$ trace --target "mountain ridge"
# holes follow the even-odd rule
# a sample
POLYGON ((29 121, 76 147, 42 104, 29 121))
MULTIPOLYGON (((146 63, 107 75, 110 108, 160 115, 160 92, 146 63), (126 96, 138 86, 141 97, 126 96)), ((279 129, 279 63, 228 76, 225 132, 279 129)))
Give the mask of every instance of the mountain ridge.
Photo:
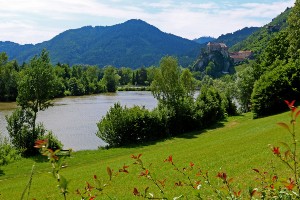
POLYGON ((48 49, 51 60, 54 63, 60 62, 72 65, 81 64, 97 65, 102 67, 108 65, 119 67, 125 66, 135 68, 154 65, 158 63, 161 58, 166 55, 172 55, 176 56, 185 64, 191 62, 196 58, 197 54, 200 50, 200 45, 190 40, 168 33, 163 32, 154 26, 138 19, 132 19, 122 23, 110 26, 86 26, 76 29, 67 30, 61 33, 49 40, 35 45, 30 44, 22 45, 11 42, 0 42, 0 50, 8 53, 10 59, 15 59, 20 63, 27 62, 35 55, 39 54, 43 48, 48 49), (182 55, 183 59, 180 58, 182 55))

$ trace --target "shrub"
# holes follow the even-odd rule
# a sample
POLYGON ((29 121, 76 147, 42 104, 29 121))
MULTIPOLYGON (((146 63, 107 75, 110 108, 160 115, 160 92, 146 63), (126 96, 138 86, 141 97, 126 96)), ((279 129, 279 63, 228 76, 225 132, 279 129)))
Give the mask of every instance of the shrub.
POLYGON ((196 112, 195 116, 198 120, 203 122, 203 125, 207 126, 212 124, 224 118, 226 113, 225 106, 225 99, 224 101, 219 93, 215 88, 210 86, 211 87, 203 87, 201 88, 201 92, 197 98, 196 101, 196 108, 195 112, 196 112))
POLYGON ((165 116, 165 125, 167 128, 167 133, 169 136, 173 136, 192 131, 201 127, 201 121, 200 121, 195 118, 195 114, 194 109, 195 111, 193 99, 188 98, 186 98, 181 101, 177 102, 176 106, 168 106, 164 104, 159 104, 158 109, 162 116, 165 116))
POLYGON ((131 108, 123 107, 117 102, 107 113, 97 125, 98 127, 98 131, 96 135, 107 143, 112 147, 124 146, 125 145, 142 143, 146 141, 155 140, 162 138, 165 134, 165 130, 164 123, 162 123, 163 117, 160 113, 155 111, 151 112, 143 107, 135 106, 131 108))
POLYGON ((291 99, 296 96, 299 96, 300 92, 300 72, 299 61, 294 63, 289 63, 285 65, 281 65, 275 68, 271 71, 261 76, 261 78, 255 83, 253 91, 251 98, 252 107, 252 111, 254 114, 254 118, 265 116, 278 113, 286 110, 286 107, 281 103, 286 99, 291 99))
POLYGON ((20 158, 20 155, 16 148, 15 148, 11 145, 9 141, 6 137, 2 137, 0 132, 0 166, 5 165, 11 162, 20 158))
POLYGON ((18 108, 13 112, 11 116, 6 116, 7 125, 7 129, 12 143, 16 149, 20 151, 23 156, 29 156, 37 154, 38 152, 34 147, 35 140, 42 136, 45 132, 44 126, 42 124, 38 124, 35 131, 33 131, 34 121, 33 116, 33 112, 29 111, 30 110, 18 108))

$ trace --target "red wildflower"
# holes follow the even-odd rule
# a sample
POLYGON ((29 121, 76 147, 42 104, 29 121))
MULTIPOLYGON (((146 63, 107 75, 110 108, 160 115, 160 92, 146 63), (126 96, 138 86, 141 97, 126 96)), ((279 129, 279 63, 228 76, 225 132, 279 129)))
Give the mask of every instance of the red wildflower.
POLYGON ((223 172, 219 172, 217 176, 218 177, 224 180, 226 180, 227 176, 227 174, 223 172))
POLYGON ((234 192, 234 196, 236 197, 240 197, 241 195, 241 191, 237 191, 239 192, 234 192))
POLYGON ((142 154, 137 155, 139 156, 131 155, 131 158, 135 159, 139 159, 142 155, 142 154))
POLYGON ((278 180, 278 178, 275 174, 272 178, 273 183, 274 182, 278 180))
POLYGON ((273 147, 273 150, 272 150, 275 155, 280 155, 279 147, 273 147))
POLYGON ((149 174, 149 170, 145 169, 147 170, 141 172, 139 176, 141 176, 139 177, 143 176, 147 177, 149 174))
POLYGON ((34 148, 45 148, 48 142, 48 140, 46 139, 44 140, 39 140, 35 141, 35 145, 34 148))
POLYGON ((119 169, 119 172, 129 173, 127 169, 129 166, 125 166, 125 164, 124 164, 122 169, 119 169))
POLYGON ((286 100, 284 100, 284 101, 293 112, 296 108, 294 105, 295 101, 294 99, 292 102, 290 102, 286 100))
POLYGON ((191 161, 189 165, 191 166, 189 167, 191 167, 195 166, 194 165, 193 161, 192 163, 191 161))
POLYGON ((173 164, 173 159, 171 154, 167 159, 164 160, 164 162, 169 162, 173 164))

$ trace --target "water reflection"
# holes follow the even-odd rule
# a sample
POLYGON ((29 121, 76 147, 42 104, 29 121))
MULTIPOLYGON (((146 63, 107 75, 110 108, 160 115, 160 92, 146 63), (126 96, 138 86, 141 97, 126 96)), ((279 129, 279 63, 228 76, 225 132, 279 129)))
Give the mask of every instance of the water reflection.
MULTIPOLYGON (((119 92, 111 94, 104 94, 87 96, 77 97, 68 97, 54 100, 54 106, 38 113, 38 121, 43 122, 46 128, 53 131, 63 143, 65 148, 71 148, 75 150, 94 149, 101 145, 106 144, 94 134, 97 132, 96 123, 105 115, 108 110, 114 103, 118 102, 129 107, 136 105, 144 106, 149 109, 153 109, 157 105, 157 101, 153 97, 150 92, 143 91, 141 92, 133 91, 135 92, 119 92)), ((11 113, 16 107, 15 103, 8 103, 6 104, 0 103, 0 131, 5 134, 7 134, 5 116, 11 113)))

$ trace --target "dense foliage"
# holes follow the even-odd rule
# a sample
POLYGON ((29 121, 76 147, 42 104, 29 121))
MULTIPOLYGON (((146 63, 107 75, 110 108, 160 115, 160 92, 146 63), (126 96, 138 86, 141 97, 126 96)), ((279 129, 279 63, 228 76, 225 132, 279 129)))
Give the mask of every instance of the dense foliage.
POLYGON ((253 51, 255 55, 255 56, 259 56, 267 45, 269 41, 279 30, 283 30, 286 29, 287 25, 287 19, 291 10, 292 9, 288 8, 278 16, 275 18, 268 24, 262 27, 256 31, 244 40, 234 45, 230 48, 230 51, 249 50, 253 51))
POLYGON ((0 101, 12 101, 16 99, 17 95, 17 84, 19 67, 15 61, 8 62, 8 58, 6 54, 7 53, 0 53, 0 101))
POLYGON ((9 134, 11 142, 18 151, 24 156, 30 156, 35 154, 39 152, 34 148, 34 144, 35 140, 36 140, 44 135, 45 131, 45 130, 42 124, 38 124, 35 128, 34 114, 31 110, 27 109, 17 108, 10 116, 6 116, 8 134, 9 134))
POLYGON ((114 147, 123 146, 131 144, 140 144, 144 143, 148 141, 154 141, 165 137, 166 132, 165 121, 164 117, 159 112, 155 111, 149 111, 143 107, 135 106, 131 108, 123 107, 117 102, 107 113, 97 125, 98 127, 98 131, 96 135, 109 144, 109 146, 114 147))
POLYGON ((0 132, 0 166, 5 165, 16 160, 20 158, 20 155, 16 148, 12 145, 6 137, 3 137, 0 132))
POLYGON ((46 49, 50 52, 50 56, 52 63, 67 63, 71 65, 85 64, 90 65, 96 65, 100 67, 111 65, 118 67, 130 67, 135 69, 146 65, 146 67, 157 64, 161 57, 168 55, 172 55, 180 57, 181 64, 187 66, 196 58, 199 51, 199 45, 195 42, 170 34, 165 33, 141 20, 130 20, 124 23, 111 26, 95 26, 97 27, 86 26, 78 29, 68 30, 58 35, 52 39, 35 45, 20 45, 8 42, 0 42, 0 52, 7 52, 11 59, 15 59, 20 63, 27 62, 35 55, 39 53, 42 49, 46 49))
POLYGON ((286 106, 282 102, 287 99, 292 99, 300 95, 300 65, 299 61, 293 62, 287 64, 283 64, 278 66, 271 71, 261 76, 261 78, 255 83, 253 91, 251 100, 252 104, 252 109, 256 117, 266 116, 269 115, 281 112, 286 110, 286 106))
POLYGON ((188 69, 181 70, 175 57, 168 56, 161 59, 159 68, 155 70, 154 79, 151 85, 152 92, 154 96, 158 101, 158 107, 152 111, 136 106, 132 108, 123 107, 119 104, 115 104, 101 120, 98 124, 98 129, 97 136, 113 147, 124 146, 130 144, 140 144, 146 141, 155 140, 181 134, 189 131, 201 129, 216 122, 225 117, 229 106, 228 100, 225 94, 218 90, 211 87, 203 87, 198 98, 194 100, 195 84, 195 80, 188 69))

